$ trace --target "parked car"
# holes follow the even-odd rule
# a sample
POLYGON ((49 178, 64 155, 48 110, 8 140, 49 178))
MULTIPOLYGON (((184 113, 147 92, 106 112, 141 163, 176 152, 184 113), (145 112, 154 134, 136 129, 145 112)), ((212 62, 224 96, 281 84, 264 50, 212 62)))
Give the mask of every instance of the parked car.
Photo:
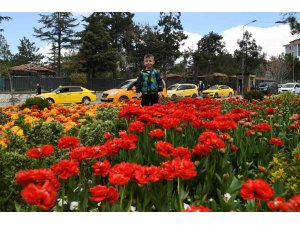
POLYGON ((36 97, 40 97, 44 99, 47 99, 49 103, 86 103, 94 101, 96 101, 96 91, 90 90, 83 87, 77 86, 59 86, 58 88, 48 93, 44 93, 42 94, 36 95, 36 97))
MULTIPOLYGON (((101 98, 101 102, 115 102, 124 101, 128 99, 130 100, 135 99, 136 99, 136 83, 137 79, 135 78, 136 79, 131 79, 124 81, 126 82, 121 83, 119 87, 117 88, 112 89, 104 91, 101 98)), ((166 85, 165 81, 163 79, 164 88, 162 92, 162 94, 165 98, 167 96, 166 85)))
POLYGON ((290 93, 296 94, 300 94, 300 84, 298 83, 288 83, 284 84, 282 87, 281 86, 278 90, 279 93, 292 92, 290 93))
POLYGON ((257 89, 258 90, 265 94, 278 94, 278 83, 276 82, 263 82, 258 84, 257 89))
POLYGON ((167 96, 170 97, 178 97, 176 96, 183 97, 194 97, 192 98, 198 97, 198 89, 197 85, 193 84, 176 84, 169 86, 167 90, 167 96))
POLYGON ((216 98, 221 97, 232 97, 234 93, 234 90, 228 86, 226 85, 215 85, 208 88, 208 89, 203 91, 202 94, 203 98, 208 97, 212 97, 216 98))

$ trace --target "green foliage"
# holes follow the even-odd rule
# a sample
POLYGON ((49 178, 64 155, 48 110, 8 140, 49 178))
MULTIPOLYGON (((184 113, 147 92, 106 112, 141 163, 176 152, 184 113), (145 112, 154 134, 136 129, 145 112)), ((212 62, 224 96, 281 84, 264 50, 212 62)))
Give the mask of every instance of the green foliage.
POLYGON ((11 152, 25 153, 28 149, 26 141, 19 136, 15 134, 10 130, 7 130, 7 136, 8 140, 6 149, 4 150, 11 152))
POLYGON ((50 104, 49 103, 46 99, 43 99, 39 97, 32 97, 34 98, 30 98, 26 99, 25 103, 20 106, 20 109, 23 110, 25 108, 30 108, 35 105, 36 107, 37 105, 39 110, 43 110, 45 108, 49 108, 50 104))
POLYGON ((249 91, 245 93, 243 97, 249 101, 254 100, 263 100, 264 98, 264 94, 262 92, 254 90, 255 91, 249 91))
POLYGON ((22 188, 21 186, 16 184, 15 180, 15 176, 17 172, 26 168, 31 168, 32 159, 27 157, 22 153, 21 155, 19 152, 4 150, 1 149, 0 156, 0 211, 2 212, 7 211, 5 212, 15 211, 15 206, 14 208, 15 203, 22 204, 24 205, 24 201, 22 200, 19 192, 22 188))
POLYGON ((75 82, 82 84, 86 84, 87 80, 87 77, 85 73, 81 73, 75 72, 77 73, 73 73, 70 75, 70 79, 75 82))
POLYGON ((47 123, 43 123, 43 121, 36 121, 30 127, 26 133, 26 134, 28 138, 28 143, 32 146, 39 146, 49 144, 56 144, 59 139, 64 135, 64 128, 62 124, 56 121, 52 121, 47 123))
POLYGON ((106 132, 116 133, 116 129, 114 123, 111 121, 104 121, 100 120, 93 123, 94 124, 83 125, 80 129, 78 135, 82 145, 97 145, 102 144, 104 143, 103 134, 106 132))
MULTIPOLYGON (((86 124, 82 125, 78 132, 78 137, 83 145, 95 145, 102 144, 104 143, 103 134, 106 132, 110 132, 112 136, 116 136, 116 135, 119 130, 123 130, 126 129, 126 121, 124 118, 120 119, 119 120, 118 115, 119 109, 114 107, 108 106, 110 107, 104 108, 98 108, 96 114, 96 121, 90 121, 86 124)), ((72 132, 77 132, 76 130, 72 130, 74 131, 69 131, 72 132)))
POLYGON ((0 125, 4 125, 5 124, 9 121, 9 117, 4 113, 3 112, 1 107, 0 110, 0 125))
POLYGON ((281 93, 276 97, 281 100, 283 101, 281 102, 288 103, 289 103, 294 100, 300 97, 298 97, 298 96, 290 92, 284 92, 286 93, 281 93))

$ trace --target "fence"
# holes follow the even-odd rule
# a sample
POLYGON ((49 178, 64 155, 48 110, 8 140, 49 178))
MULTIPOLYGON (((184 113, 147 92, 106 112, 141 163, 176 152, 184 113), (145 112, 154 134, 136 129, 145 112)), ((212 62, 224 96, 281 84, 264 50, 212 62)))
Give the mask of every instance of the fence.
MULTIPOLYGON (((117 78, 119 79, 88 79, 86 84, 82 84, 74 82, 70 78, 48 77, 21 76, 12 76, 12 85, 14 91, 34 91, 38 82, 42 88, 42 90, 46 91, 50 91, 56 89, 59 85, 66 86, 74 85, 79 86, 83 86, 89 89, 93 90, 102 91, 116 87, 127 79, 117 78)), ((0 76, 0 91, 5 92, 10 91, 10 87, 9 78, 6 76, 0 76)))

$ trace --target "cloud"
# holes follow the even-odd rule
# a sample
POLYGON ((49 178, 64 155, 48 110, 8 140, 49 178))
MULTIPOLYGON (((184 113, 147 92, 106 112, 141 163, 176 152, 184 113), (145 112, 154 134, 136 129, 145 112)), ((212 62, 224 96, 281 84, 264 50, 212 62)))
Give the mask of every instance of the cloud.
MULTIPOLYGON (((289 25, 277 25, 279 26, 274 26, 267 28, 263 28, 252 26, 243 27, 245 31, 252 33, 252 38, 256 39, 256 43, 262 47, 262 52, 266 53, 268 60, 272 56, 277 56, 284 52, 285 52, 285 48, 282 46, 287 44, 291 41, 300 37, 296 35, 291 35, 289 25)), ((225 47, 227 51, 233 54, 238 47, 237 40, 242 38, 243 29, 242 26, 238 26, 226 30, 219 35, 222 35, 226 46, 225 47)), ((185 45, 180 50, 185 50, 189 47, 195 50, 197 46, 197 42, 204 36, 202 34, 186 32, 184 33, 190 36, 185 42, 185 45)))
POLYGON ((199 34, 195 33, 191 33, 186 31, 184 31, 184 34, 188 36, 188 38, 184 41, 184 45, 182 47, 181 45, 180 51, 188 50, 188 48, 192 48, 190 49, 195 50, 197 49, 197 44, 199 41, 203 36, 199 34))

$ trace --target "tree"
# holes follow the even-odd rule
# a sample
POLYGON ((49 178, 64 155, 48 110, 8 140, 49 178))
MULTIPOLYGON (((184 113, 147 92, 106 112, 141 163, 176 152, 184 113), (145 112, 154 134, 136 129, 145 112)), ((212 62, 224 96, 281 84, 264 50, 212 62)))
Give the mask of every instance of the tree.
POLYGON ((166 13, 160 12, 160 18, 158 24, 158 32, 159 30, 158 36, 160 43, 161 48, 157 52, 153 52, 153 54, 156 54, 156 60, 165 72, 170 70, 172 66, 174 66, 176 60, 181 56, 180 47, 182 43, 188 36, 184 34, 182 25, 180 19, 182 13, 166 13))
POLYGON ((11 60, 12 55, 9 49, 9 46, 6 39, 5 38, 1 33, 0 35, 0 63, 1 61, 3 62, 7 62, 11 60))
POLYGON ((84 17, 84 20, 87 24, 84 25, 84 30, 79 33, 80 41, 79 55, 78 56, 83 66, 87 73, 89 78, 95 78, 97 72, 101 72, 110 71, 115 72, 116 68, 117 61, 119 60, 118 55, 116 49, 112 47, 111 39, 109 35, 105 30, 103 24, 103 17, 101 13, 93 13, 88 17, 84 17))
POLYGON ((222 41, 223 37, 213 32, 211 32, 207 35, 203 35, 205 36, 197 43, 197 49, 194 53, 193 55, 194 67, 195 74, 197 75, 200 73, 209 74, 215 72, 221 72, 216 70, 215 66, 217 63, 217 57, 224 52, 225 43, 223 42, 222 41))
POLYGON ((76 33, 73 28, 75 28, 78 24, 75 17, 74 19, 72 13, 66 12, 55 12, 50 14, 39 14, 41 18, 38 22, 44 25, 39 28, 34 28, 35 36, 39 38, 43 41, 47 41, 51 46, 51 51, 53 58, 50 58, 50 62, 51 60, 56 71, 59 76, 61 72, 61 58, 62 54, 61 53, 62 49, 69 49, 73 47, 74 38, 76 33))
MULTIPOLYGON (((262 47, 256 44, 256 40, 254 38, 252 39, 251 40, 252 36, 251 32, 245 31, 244 35, 244 39, 242 40, 239 39, 237 42, 239 46, 240 49, 238 49, 234 51, 234 56, 241 66, 242 60, 246 60, 244 62, 244 74, 254 74, 256 70, 265 60, 265 53, 261 53, 262 49, 262 47)), ((241 70, 239 71, 242 71, 242 67, 241 70)))
MULTIPOLYGON (((6 20, 7 21, 11 19, 11 17, 5 16, 0 16, 0 25, 2 21, 6 20)), ((4 30, 0 28, 0 32, 1 32, 4 30)))
POLYGON ((267 73, 268 71, 272 78, 278 82, 281 83, 286 79, 290 72, 292 68, 292 66, 290 62, 289 63, 287 57, 284 56, 284 54, 282 54, 277 57, 273 56, 272 56, 266 65, 267 73))
POLYGON ((32 63, 39 64, 44 57, 42 54, 38 53, 39 50, 40 49, 36 47, 34 42, 30 42, 30 40, 25 37, 22 38, 24 39, 20 39, 20 44, 18 47, 18 53, 14 56, 14 60, 18 65, 23 64, 32 63))

